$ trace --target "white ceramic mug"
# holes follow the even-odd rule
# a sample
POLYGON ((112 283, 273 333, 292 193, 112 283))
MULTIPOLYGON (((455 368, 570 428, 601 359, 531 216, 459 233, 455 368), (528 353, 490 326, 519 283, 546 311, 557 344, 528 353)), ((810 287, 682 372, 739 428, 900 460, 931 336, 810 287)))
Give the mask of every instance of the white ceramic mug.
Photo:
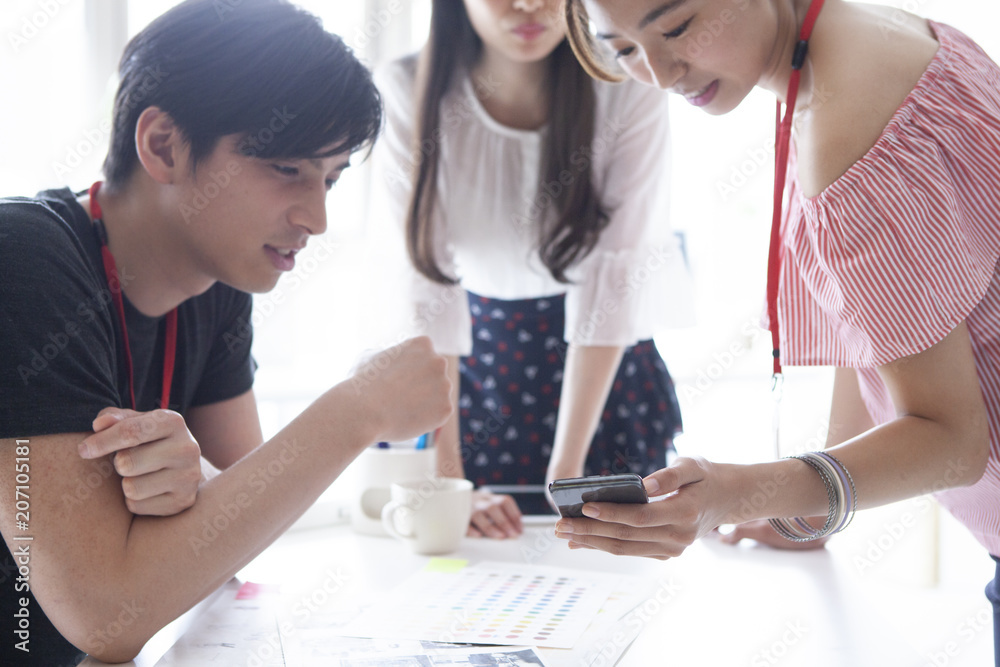
POLYGON ((434 449, 418 449, 404 445, 387 449, 367 448, 352 465, 352 475, 355 480, 354 504, 351 510, 351 520, 354 530, 362 534, 386 536, 381 517, 382 509, 390 499, 390 485, 395 482, 427 479, 434 476, 434 449))
POLYGON ((456 478, 428 477, 423 480, 392 483, 391 488, 391 499, 382 510, 382 521, 384 529, 392 536, 405 542, 417 553, 429 555, 448 553, 454 551, 467 531, 471 515, 471 496, 473 485, 469 480, 456 478))

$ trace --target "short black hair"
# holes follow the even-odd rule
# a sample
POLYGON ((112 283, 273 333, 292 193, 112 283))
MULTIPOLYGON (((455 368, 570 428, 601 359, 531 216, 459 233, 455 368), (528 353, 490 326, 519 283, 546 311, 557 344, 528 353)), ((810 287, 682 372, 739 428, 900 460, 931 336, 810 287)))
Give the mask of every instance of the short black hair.
POLYGON ((155 106, 170 114, 189 144, 193 166, 213 152, 221 136, 239 134, 238 151, 259 158, 315 158, 357 150, 374 142, 382 126, 382 101, 370 73, 340 37, 326 32, 318 18, 284 0, 186 0, 155 20, 128 43, 119 65, 120 84, 115 98, 110 147, 102 169, 110 186, 125 185, 138 163, 134 137, 138 118, 147 107, 155 106))

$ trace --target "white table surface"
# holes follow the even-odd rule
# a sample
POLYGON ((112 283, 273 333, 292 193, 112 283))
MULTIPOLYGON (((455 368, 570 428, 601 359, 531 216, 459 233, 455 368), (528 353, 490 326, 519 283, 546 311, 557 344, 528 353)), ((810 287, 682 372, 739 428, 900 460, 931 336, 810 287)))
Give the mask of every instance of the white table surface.
MULTIPOLYGON (((693 545, 682 557, 667 561, 615 556, 590 550, 569 550, 563 541, 552 538, 551 526, 531 526, 519 540, 500 541, 465 539, 453 557, 477 561, 506 561, 641 575, 655 579, 661 602, 647 602, 641 634, 618 664, 625 666, 674 665, 718 665, 840 667, 978 666, 992 665, 992 631, 974 622, 987 606, 981 587, 957 592, 933 588, 895 587, 860 577, 849 558, 833 549, 808 552, 781 551, 745 543, 736 549, 709 538, 693 545)), ((390 589, 426 565, 427 557, 412 554, 405 545, 391 539, 358 535, 347 525, 287 533, 238 574, 240 580, 279 583, 292 595, 309 595, 334 573, 346 582, 335 593, 344 599, 390 589)), ((185 630, 197 624, 199 615, 212 602, 212 597, 155 636, 133 664, 139 667, 152 667, 185 630)))

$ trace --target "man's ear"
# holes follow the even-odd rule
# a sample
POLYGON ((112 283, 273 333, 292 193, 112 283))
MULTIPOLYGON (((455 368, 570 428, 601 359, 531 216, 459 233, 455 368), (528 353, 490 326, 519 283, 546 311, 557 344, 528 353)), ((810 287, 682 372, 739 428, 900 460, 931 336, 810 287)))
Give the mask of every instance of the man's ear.
POLYGON ((138 157, 144 168, 154 181, 163 184, 173 183, 187 174, 188 144, 170 114, 157 107, 151 106, 144 109, 137 121, 135 139, 138 157))

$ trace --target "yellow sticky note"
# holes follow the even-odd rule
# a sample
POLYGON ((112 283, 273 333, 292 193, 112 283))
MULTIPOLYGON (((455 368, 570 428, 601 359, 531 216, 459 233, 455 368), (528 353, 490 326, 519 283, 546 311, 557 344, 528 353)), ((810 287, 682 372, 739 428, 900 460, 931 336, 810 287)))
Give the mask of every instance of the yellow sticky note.
POLYGON ((467 565, 468 561, 463 559, 431 558, 423 570, 429 572, 450 573, 454 573, 459 571, 467 565))

